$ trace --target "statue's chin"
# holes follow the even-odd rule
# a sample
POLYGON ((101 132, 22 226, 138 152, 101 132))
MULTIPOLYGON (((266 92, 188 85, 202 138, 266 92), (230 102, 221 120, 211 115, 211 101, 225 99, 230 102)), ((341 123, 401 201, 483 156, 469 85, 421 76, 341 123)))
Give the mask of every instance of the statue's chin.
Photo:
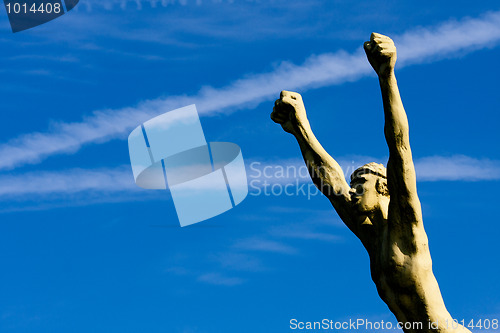
POLYGON ((355 206, 354 208, 359 217, 364 217, 369 215, 370 211, 366 209, 362 206, 355 206))
POLYGON ((368 207, 365 205, 359 204, 359 203, 354 205, 354 210, 355 208, 356 212, 363 216, 369 216, 374 213, 377 209, 376 207, 368 207))

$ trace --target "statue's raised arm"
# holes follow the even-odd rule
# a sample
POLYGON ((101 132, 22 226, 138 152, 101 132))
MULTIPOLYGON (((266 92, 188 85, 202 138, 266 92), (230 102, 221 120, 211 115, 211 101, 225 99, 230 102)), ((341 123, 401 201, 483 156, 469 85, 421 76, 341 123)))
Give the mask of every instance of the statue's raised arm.
POLYGON ((394 71, 396 60, 396 49, 393 42, 389 37, 374 33, 364 46, 368 59, 378 76, 382 94, 385 119, 385 135, 389 150, 389 158, 387 169, 382 164, 368 163, 355 170, 348 186, 340 166, 323 148, 314 135, 308 122, 301 96, 296 93, 284 91, 275 103, 271 118, 282 126, 285 131, 294 135, 299 145, 313 182, 332 203, 339 216, 361 241, 369 254, 371 275, 380 296, 394 314, 406 333, 423 332, 428 333, 471 332, 454 321, 446 308, 433 271, 427 236, 423 224, 420 202, 417 195, 416 176, 409 141, 409 129, 407 117, 401 100, 394 71))
POLYGON ((378 76, 382 95, 385 118, 385 126, 384 131, 389 150, 389 160, 387 166, 387 180, 391 203, 389 207, 389 214, 398 214, 406 217, 405 223, 421 223, 422 217, 420 204, 417 194, 416 177, 409 140, 409 127, 407 118, 400 95, 394 71, 397 55, 396 48, 391 38, 377 33, 372 33, 370 40, 364 43, 364 48, 368 59, 378 76))
POLYGON ((312 180, 318 188, 332 203, 337 212, 346 225, 357 235, 357 232, 351 210, 350 203, 351 199, 349 194, 350 188, 345 179, 344 173, 339 165, 325 150, 316 138, 311 128, 307 117, 305 108, 300 94, 294 92, 282 91, 280 97, 275 103, 271 117, 273 121, 280 124, 285 131, 294 135, 300 147, 305 162, 312 180))

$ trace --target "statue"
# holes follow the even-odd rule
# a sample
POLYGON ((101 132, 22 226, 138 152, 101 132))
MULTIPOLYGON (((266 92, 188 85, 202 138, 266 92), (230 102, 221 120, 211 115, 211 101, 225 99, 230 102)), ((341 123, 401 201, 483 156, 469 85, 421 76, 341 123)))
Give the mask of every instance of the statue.
POLYGON ((421 325, 402 325, 405 332, 471 332, 455 322, 446 308, 436 279, 433 273, 427 235, 424 229, 420 202, 417 195, 416 176, 410 147, 408 121, 400 96, 394 71, 397 56, 395 45, 389 37, 374 32, 369 40, 363 44, 368 60, 378 76, 382 94, 385 119, 385 136, 389 149, 389 158, 386 169, 382 164, 369 163, 355 170, 351 177, 349 186, 339 165, 324 149, 314 135, 309 124, 301 95, 293 92, 283 91, 280 97, 275 103, 271 117, 273 121, 281 125, 285 131, 294 135, 299 145, 313 182, 331 202, 334 208, 347 227, 359 238, 369 255, 372 280, 375 284, 379 295, 400 323, 416 323, 421 325))

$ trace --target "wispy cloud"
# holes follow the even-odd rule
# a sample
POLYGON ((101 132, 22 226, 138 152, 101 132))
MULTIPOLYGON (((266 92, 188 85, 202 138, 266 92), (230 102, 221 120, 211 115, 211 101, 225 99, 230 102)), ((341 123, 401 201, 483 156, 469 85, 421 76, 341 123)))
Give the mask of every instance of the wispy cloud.
POLYGON ((165 272, 171 273, 178 276, 183 276, 190 275, 191 273, 187 268, 180 266, 175 266, 165 269, 165 272))
MULTIPOLYGON (((301 66, 284 62, 271 72, 253 75, 235 81, 229 85, 221 88, 203 87, 195 96, 174 96, 146 101, 135 106, 114 110, 103 110, 94 112, 79 122, 56 122, 48 131, 25 134, 0 145, 0 155, 4 157, 0 162, 0 169, 11 169, 22 165, 38 163, 49 156, 57 154, 76 152, 85 144, 105 142, 115 138, 124 138, 129 130, 153 116, 180 107, 191 104, 197 104, 200 114, 213 115, 257 105, 264 101, 273 100, 282 89, 297 90, 304 90, 353 81, 373 73, 361 49, 353 53, 341 52, 311 56, 301 66)), ((399 52, 399 67, 411 64, 433 61, 443 57, 460 56, 467 52, 496 45, 500 39, 500 12, 493 12, 476 19, 469 18, 459 21, 448 22, 436 27, 411 31, 399 36, 394 36, 399 52)))
POLYGON ((302 224, 292 224, 287 226, 274 227, 270 229, 269 233, 275 237, 286 238, 305 240, 312 240, 332 242, 338 241, 342 238, 330 232, 322 232, 311 229, 309 226, 302 224))
POLYGON ((257 257, 247 254, 235 252, 224 252, 220 253, 209 255, 209 259, 220 264, 221 267, 225 270, 246 271, 253 272, 265 270, 261 262, 257 257))
POLYGON ((415 162, 415 165, 418 181, 471 181, 500 180, 500 161, 485 159, 477 159, 467 156, 461 155, 449 156, 451 157, 435 156, 427 157, 419 159, 415 162))
POLYGON ((204 282, 209 284, 218 285, 229 286, 233 286, 241 284, 245 281, 244 279, 236 277, 229 277, 220 273, 205 273, 207 274, 203 274, 198 277, 198 281, 204 282))
POLYGON ((240 250, 255 251, 267 252, 285 254, 293 254, 298 253, 296 249, 279 241, 271 240, 259 237, 251 237, 253 238, 248 238, 237 241, 233 246, 235 248, 240 250))
MULTIPOLYGON (((227 4, 234 4, 236 0, 80 0, 80 7, 75 7, 76 10, 83 8, 90 12, 94 8, 102 8, 106 10, 114 10, 119 9, 123 10, 130 9, 142 10, 146 6, 153 8, 175 6, 199 6, 212 4, 219 5, 224 3, 227 4)), ((244 2, 258 2, 258 0, 244 0, 244 2)))
POLYGON ((66 41, 79 48, 86 49, 90 45, 92 49, 107 53, 110 46, 109 40, 122 40, 159 46, 174 46, 188 50, 197 49, 202 45, 208 45, 215 40, 228 39, 235 41, 258 40, 266 36, 273 36, 284 34, 313 34, 324 25, 320 21, 306 24, 296 24, 309 17, 308 13, 315 12, 321 0, 300 1, 296 0, 276 0, 268 2, 244 0, 231 1, 225 0, 181 0, 155 1, 133 0, 81 0, 79 5, 68 15, 59 19, 57 25, 42 25, 29 33, 38 36, 32 43, 54 43, 66 41), (139 16, 135 10, 143 11, 139 16), (279 10, 280 15, 274 15, 279 10), (107 31, 104 36, 101 31, 107 31), (184 8, 188 6, 189 12, 184 8))
MULTIPOLYGON (((263 233, 242 239, 226 246, 225 250, 214 253, 210 253, 203 258, 211 262, 209 271, 201 273, 200 268, 196 269, 188 269, 177 265, 165 270, 171 273, 180 276, 191 276, 200 282, 218 285, 232 286, 244 283, 246 280, 241 279, 237 276, 243 273, 259 273, 271 271, 270 267, 264 266, 263 261, 276 260, 266 256, 269 254, 275 254, 279 256, 297 255, 299 253, 298 249, 282 242, 286 238, 290 243, 300 241, 337 241, 341 238, 334 234, 330 228, 316 224, 306 223, 308 224, 292 223, 290 226, 287 219, 287 225, 269 227, 263 233), (231 276, 227 276, 229 271, 231 276), (217 264, 215 267, 213 263, 217 264)), ((281 211, 275 215, 282 215, 281 211)), ((200 263, 199 259, 196 263, 200 263)))
POLYGON ((88 11, 92 11, 94 7, 101 8, 108 10, 114 10, 118 9, 124 10, 128 8, 131 8, 139 10, 143 9, 143 5, 147 5, 153 8, 162 7, 166 7, 170 5, 178 5, 182 6, 191 5, 200 5, 204 2, 201 0, 80 0, 80 6, 75 7, 75 10, 82 8, 82 7, 88 11))
MULTIPOLYGON (((292 183, 298 180, 301 182, 310 181, 309 171, 303 159, 299 158, 285 159, 264 160, 260 161, 256 159, 251 160, 247 160, 247 177, 250 184, 262 185, 266 181, 272 184, 280 184, 284 185, 292 183)), ((344 174, 347 179, 355 169, 367 163, 371 162, 384 163, 382 159, 369 156, 355 155, 337 158, 337 161, 341 167, 344 174)))
MULTIPOLYGON (((500 180, 500 161, 483 158, 478 158, 462 155, 453 155, 451 156, 432 156, 414 159, 414 163, 418 181, 422 182, 443 181, 471 181, 500 180)), ((280 160, 261 162, 254 161, 254 165, 250 164, 248 174, 249 182, 256 179, 260 181, 253 184, 260 184, 265 180, 272 184, 288 184, 298 179, 301 182, 309 182, 310 180, 305 163, 299 159, 286 159, 280 160)), ((351 173, 358 167, 366 163, 374 161, 385 164, 384 159, 365 156, 357 156, 350 159, 341 157, 338 161, 343 171, 345 176, 348 180, 351 173)))
POLYGON ((46 55, 28 54, 24 54, 22 55, 18 55, 10 57, 6 60, 27 60, 35 62, 36 61, 44 62, 49 61, 57 62, 59 63, 64 62, 71 63, 75 63, 80 61, 79 59, 75 57, 70 55, 62 56, 50 56, 46 55))
POLYGON ((227 276, 226 274, 218 272, 200 273, 182 266, 174 266, 166 269, 165 268, 165 272, 173 274, 177 276, 184 277, 191 277, 196 279, 197 281, 205 283, 214 285, 227 286, 233 286, 241 284, 245 282, 243 278, 227 276))
POLYGON ((0 176, 0 197, 17 197, 22 196, 26 197, 43 196, 49 194, 66 194, 95 191, 102 193, 137 190, 138 188, 134 183, 133 177, 129 167, 122 167, 114 169, 73 169, 56 172, 52 171, 27 173, 16 175, 4 175, 0 176))
MULTIPOLYGON (((74 194, 79 193, 93 193, 96 197, 118 192, 123 193, 142 190, 135 185, 131 169, 128 165, 115 168, 89 169, 71 169, 59 171, 44 171, 24 173, 12 175, 0 175, 0 197, 4 199, 31 199, 38 196, 74 194)), ((426 182, 433 181, 473 181, 500 180, 500 160, 480 159, 462 155, 453 156, 433 156, 416 159, 415 165, 418 181, 426 182)), ((303 161, 299 159, 285 159, 259 163, 247 168, 250 188, 263 186, 265 180, 268 184, 297 184, 311 181, 303 161)), ((355 162, 346 158, 339 158, 347 178, 356 167, 368 162, 381 160, 368 157, 357 157, 355 162)), ((123 200, 131 200, 131 196, 123 196, 123 200)), ((306 237, 303 233, 301 237, 306 237)))

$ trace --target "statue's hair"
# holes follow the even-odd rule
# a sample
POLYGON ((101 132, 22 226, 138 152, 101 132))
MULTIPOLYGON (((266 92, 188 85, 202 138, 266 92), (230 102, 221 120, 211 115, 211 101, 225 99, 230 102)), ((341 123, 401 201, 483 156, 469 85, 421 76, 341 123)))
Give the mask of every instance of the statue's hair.
POLYGON ((356 178, 364 174, 372 174, 376 175, 385 179, 387 179, 386 168, 381 164, 373 162, 364 165, 356 169, 351 175, 351 181, 355 178, 356 178))
POLYGON ((389 192, 387 184, 387 177, 386 168, 382 164, 374 163, 376 162, 371 162, 360 167, 354 171, 351 175, 351 182, 356 178, 361 176, 364 174, 373 174, 379 177, 376 183, 376 190, 381 194, 385 196, 389 196, 389 192))

